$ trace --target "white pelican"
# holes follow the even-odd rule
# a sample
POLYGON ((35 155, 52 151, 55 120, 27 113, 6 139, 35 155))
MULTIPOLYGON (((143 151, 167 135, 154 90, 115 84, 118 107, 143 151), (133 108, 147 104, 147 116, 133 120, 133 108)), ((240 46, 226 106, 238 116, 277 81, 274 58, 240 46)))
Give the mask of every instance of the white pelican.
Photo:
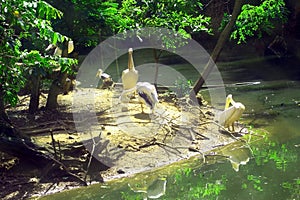
POLYGON ((100 85, 97 86, 97 88, 101 88, 104 89, 108 88, 113 85, 113 81, 110 75, 106 73, 104 73, 102 69, 99 69, 96 74, 96 77, 102 79, 103 83, 100 87, 100 85))
POLYGON ((133 58, 132 53, 133 53, 133 49, 131 48, 129 48, 128 53, 129 57, 128 58, 128 69, 124 70, 122 73, 122 78, 123 88, 124 90, 128 90, 133 88, 135 87, 138 80, 138 72, 139 71, 135 70, 133 58))
POLYGON ((96 77, 101 78, 103 80, 110 79, 111 77, 109 74, 105 73, 104 74, 102 69, 99 69, 96 74, 96 77))
POLYGON ((229 130, 229 132, 231 127, 232 129, 233 132, 234 130, 234 122, 238 120, 241 116, 245 109, 245 107, 242 103, 234 101, 231 94, 229 94, 226 99, 225 110, 223 111, 219 114, 219 123, 229 130), (230 104, 232 104, 233 105, 229 107, 230 104))
POLYGON ((138 82, 136 85, 136 90, 138 94, 139 99, 141 103, 142 113, 144 113, 143 108, 143 104, 146 104, 153 112, 153 110, 158 102, 158 97, 157 92, 155 86, 151 84, 148 82, 138 82))

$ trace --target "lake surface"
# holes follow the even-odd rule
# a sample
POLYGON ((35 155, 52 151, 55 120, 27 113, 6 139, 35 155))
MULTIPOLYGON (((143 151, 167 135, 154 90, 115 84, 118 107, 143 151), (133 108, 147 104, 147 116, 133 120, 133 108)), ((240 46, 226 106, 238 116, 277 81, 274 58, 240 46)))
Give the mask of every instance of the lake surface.
MULTIPOLYGON (((246 138, 248 143, 238 142, 224 149, 218 149, 203 161, 202 156, 185 161, 151 172, 136 175, 130 178, 125 178, 102 184, 98 184, 49 196, 41 199, 106 199, 110 200, 125 199, 214 199, 253 199, 257 200, 274 199, 300 199, 300 162, 299 158, 300 152, 300 80, 299 66, 292 66, 298 64, 292 62, 274 63, 265 60, 241 61, 217 63, 226 87, 226 94, 231 93, 236 101, 241 102, 246 106, 246 110, 241 120, 254 134, 246 138), (252 85, 234 85, 238 82, 257 82, 252 85), (240 164, 237 169, 236 163, 240 164)), ((189 73, 187 69, 188 79, 195 80, 195 73, 189 73)), ((184 64, 175 66, 179 69, 184 68, 184 64)), ((204 90, 203 93, 204 97, 208 95, 204 90)))

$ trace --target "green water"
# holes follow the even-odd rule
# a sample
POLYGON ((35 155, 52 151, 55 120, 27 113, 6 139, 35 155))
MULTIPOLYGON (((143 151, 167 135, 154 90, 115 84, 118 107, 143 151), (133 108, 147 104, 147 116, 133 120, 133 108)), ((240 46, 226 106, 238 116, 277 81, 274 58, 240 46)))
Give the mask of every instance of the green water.
MULTIPOLYGON (((253 64, 256 66, 251 68, 251 63, 243 66, 238 63, 224 64, 220 68, 225 83, 232 83, 240 81, 260 81, 260 84, 249 86, 226 86, 226 93, 231 93, 236 101, 242 102, 247 107, 242 121, 249 126, 249 129, 254 131, 254 135, 246 137, 248 144, 241 142, 236 146, 230 147, 225 151, 234 157, 237 147, 248 148, 251 153, 249 162, 239 166, 239 171, 234 170, 231 163, 228 159, 212 155, 207 157, 204 163, 201 156, 154 171, 136 175, 130 178, 122 179, 102 184, 98 184, 83 188, 60 193, 42 198, 46 199, 106 199, 110 200, 127 199, 148 199, 156 197, 160 199, 188 199, 253 199, 257 200, 274 199, 284 200, 289 199, 300 199, 300 162, 299 158, 300 150, 300 83, 294 76, 297 71, 286 72, 285 66, 278 66, 274 68, 273 74, 265 72, 272 69, 267 68, 270 64, 263 62, 253 64), (257 69, 265 67, 264 73, 260 73, 257 69)), ((238 155, 240 160, 242 155, 238 155)))

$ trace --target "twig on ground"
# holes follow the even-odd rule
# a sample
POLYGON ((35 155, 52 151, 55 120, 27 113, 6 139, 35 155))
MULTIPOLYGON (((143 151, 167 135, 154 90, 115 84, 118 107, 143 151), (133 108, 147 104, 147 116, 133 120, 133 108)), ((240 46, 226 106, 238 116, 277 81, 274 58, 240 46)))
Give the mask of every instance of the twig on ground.
MULTIPOLYGON (((99 144, 101 140, 98 140, 100 141, 96 143, 94 138, 91 132, 92 131, 89 131, 91 139, 93 143, 92 149, 90 153, 89 161, 87 167, 87 168, 84 179, 85 183, 86 181, 86 180, 89 170, 92 160, 95 149, 95 147, 99 144)), ((100 133, 99 137, 101 135, 101 131, 100 133)))
POLYGON ((59 153, 59 160, 61 163, 62 160, 61 147, 59 140, 57 141, 59 153))
POLYGON ((203 159, 204 164, 206 161, 205 157, 206 155, 202 152, 197 149, 196 149, 192 147, 187 148, 189 149, 189 151, 197 152, 201 154, 203 159))
POLYGON ((56 149, 55 142, 52 129, 50 129, 50 132, 52 141, 52 145, 54 152, 54 156, 57 161, 57 154, 56 149))

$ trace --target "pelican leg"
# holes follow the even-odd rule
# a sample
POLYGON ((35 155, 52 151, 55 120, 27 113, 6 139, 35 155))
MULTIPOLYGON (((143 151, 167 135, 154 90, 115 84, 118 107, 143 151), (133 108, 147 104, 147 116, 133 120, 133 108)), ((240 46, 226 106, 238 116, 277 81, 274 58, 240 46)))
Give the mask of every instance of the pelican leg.
POLYGON ((234 122, 228 126, 228 130, 231 132, 235 132, 234 126, 234 122))
POLYGON ((141 102, 141 108, 143 115, 144 113, 143 102, 142 104, 141 102))

